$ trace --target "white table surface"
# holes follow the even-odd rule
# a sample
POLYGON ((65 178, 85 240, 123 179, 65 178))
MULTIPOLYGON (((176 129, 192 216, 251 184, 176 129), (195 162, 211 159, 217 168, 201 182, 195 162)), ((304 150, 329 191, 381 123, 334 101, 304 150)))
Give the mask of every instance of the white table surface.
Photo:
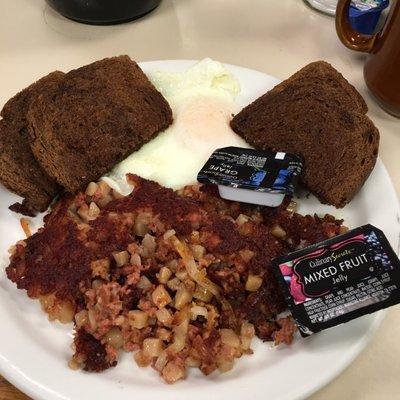
MULTIPOLYGON (((367 92, 363 79, 362 69, 365 55, 353 52, 343 47, 335 35, 334 19, 311 10, 300 0, 165 0, 156 11, 133 23, 108 27, 96 27, 83 25, 64 19, 46 6, 43 0, 0 0, 0 106, 13 94, 47 73, 61 67, 64 71, 112 55, 127 54, 137 61, 164 59, 198 59, 210 57, 223 62, 240 65, 259 70, 282 79, 286 78, 309 62, 322 59, 332 63, 364 95, 369 107, 369 115, 381 132, 380 156, 388 170, 398 193, 400 192, 400 120, 393 118, 379 108, 367 92)), ((400 399, 398 384, 400 373, 400 307, 393 307, 389 311, 385 320, 371 343, 348 369, 326 387, 311 397, 312 400, 326 400, 349 399, 355 400, 400 399)))

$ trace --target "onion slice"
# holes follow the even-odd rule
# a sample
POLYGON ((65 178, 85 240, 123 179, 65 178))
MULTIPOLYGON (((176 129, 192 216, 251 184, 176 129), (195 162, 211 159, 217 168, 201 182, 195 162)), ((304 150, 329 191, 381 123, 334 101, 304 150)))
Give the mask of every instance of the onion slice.
POLYGON ((210 291, 217 299, 221 304, 221 309, 228 314, 230 326, 236 330, 238 329, 238 324, 231 305, 221 294, 221 288, 210 280, 206 275, 206 269, 199 270, 193 255, 190 249, 185 242, 178 239, 176 235, 171 235, 169 239, 180 256, 190 277, 199 285, 210 291))
POLYGON ((196 263, 193 255, 190 249, 186 244, 186 243, 180 240, 174 235, 169 237, 175 249, 183 260, 186 269, 190 277, 197 283, 211 292, 218 300, 220 297, 220 288, 206 277, 206 270, 199 270, 196 263))

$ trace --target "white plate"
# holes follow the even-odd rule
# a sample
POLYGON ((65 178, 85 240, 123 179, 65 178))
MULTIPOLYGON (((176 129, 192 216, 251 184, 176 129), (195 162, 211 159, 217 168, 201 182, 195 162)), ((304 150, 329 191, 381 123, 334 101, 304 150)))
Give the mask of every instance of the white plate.
MULTIPOLYGON (((100 374, 93 374, 72 371, 66 366, 71 354, 69 346, 72 340, 71 327, 48 322, 38 303, 28 299, 26 295, 5 278, 4 268, 7 264, 7 248, 23 236, 17 215, 9 212, 7 207, 18 198, 0 187, 0 259, 2 267, 0 273, 0 312, 1 318, 0 341, 0 373, 21 390, 37 400, 130 400, 134 398, 144 398, 153 400, 242 399, 246 398, 284 400, 303 399, 326 384, 342 371, 363 349, 381 322, 383 313, 370 315, 305 339, 298 339, 293 346, 276 349, 267 344, 256 342, 254 356, 245 356, 237 361, 233 370, 223 375, 215 373, 206 378, 197 371, 190 371, 188 379, 172 386, 165 385, 151 368, 139 369, 132 360, 132 354, 123 354, 117 367, 100 374)), ((322 205, 313 197, 300 199, 300 212, 321 213, 329 212, 337 217, 345 219, 347 225, 353 227, 366 223, 372 223, 383 230, 396 250, 398 246, 398 202, 389 177, 380 160, 364 187, 350 205, 341 210, 322 205)), ((244 106, 275 85, 279 80, 259 72, 235 66, 227 66, 241 82, 242 91, 238 99, 239 106, 244 106)), ((159 70, 181 71, 191 65, 193 61, 154 61, 140 64, 145 71, 159 70)))

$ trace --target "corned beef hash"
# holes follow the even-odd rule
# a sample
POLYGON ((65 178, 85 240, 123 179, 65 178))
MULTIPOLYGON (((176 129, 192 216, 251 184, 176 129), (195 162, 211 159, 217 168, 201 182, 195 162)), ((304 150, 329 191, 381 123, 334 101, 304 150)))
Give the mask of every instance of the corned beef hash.
POLYGON ((74 323, 74 353, 69 364, 71 368, 98 372, 116 365, 121 351, 133 352, 138 366, 152 366, 168 384, 186 378, 188 367, 198 367, 206 376, 216 370, 223 372, 230 370, 236 358, 252 353, 251 344, 254 335, 263 340, 288 345, 292 342, 296 328, 290 316, 282 316, 286 306, 270 262, 276 257, 343 232, 342 222, 331 216, 302 216, 294 212, 294 203, 288 199, 277 209, 255 207, 220 199, 213 187, 197 185, 186 187, 176 192, 134 175, 129 175, 128 180, 133 187, 132 193, 125 197, 114 191, 103 181, 90 183, 84 192, 63 197, 45 217, 44 227, 12 248, 10 264, 7 268, 7 276, 34 299, 38 299, 51 320, 74 323))

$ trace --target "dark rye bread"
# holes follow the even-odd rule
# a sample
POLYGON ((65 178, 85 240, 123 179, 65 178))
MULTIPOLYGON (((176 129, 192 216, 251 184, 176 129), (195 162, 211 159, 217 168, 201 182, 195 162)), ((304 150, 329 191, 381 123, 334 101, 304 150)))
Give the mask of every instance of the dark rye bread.
POLYGON ((235 116, 231 122, 232 129, 251 145, 259 149, 290 152, 300 155, 304 158, 304 169, 302 175, 302 182, 321 202, 341 207, 348 203, 360 189, 374 167, 378 153, 379 133, 373 123, 365 114, 367 110, 365 102, 355 89, 332 66, 324 62, 316 62, 307 66, 256 100, 235 116))
POLYGON ((334 68, 328 63, 324 61, 317 61, 307 65, 286 80, 274 87, 268 94, 285 92, 285 97, 290 93, 290 98, 307 97, 312 97, 312 100, 326 102, 328 98, 330 103, 349 110, 359 112, 363 114, 367 113, 368 109, 364 100, 355 88, 334 68))
POLYGON ((63 72, 56 71, 42 78, 7 101, 0 113, 2 120, 0 120, 0 180, 8 189, 24 198, 22 204, 17 203, 12 205, 9 209, 29 215, 46 210, 53 199, 60 190, 59 185, 51 178, 46 173, 34 157, 29 144, 28 123, 26 117, 29 106, 39 94, 51 89, 62 78, 63 72))
POLYGON ((167 102, 155 88, 137 64, 127 56, 121 56, 98 61, 65 74, 55 89, 42 94, 31 106, 28 115, 30 123, 32 140, 31 147, 35 156, 50 175, 68 191, 75 192, 91 181, 97 179, 108 171, 118 162, 150 140, 159 132, 169 126, 172 121, 172 112, 167 102))

